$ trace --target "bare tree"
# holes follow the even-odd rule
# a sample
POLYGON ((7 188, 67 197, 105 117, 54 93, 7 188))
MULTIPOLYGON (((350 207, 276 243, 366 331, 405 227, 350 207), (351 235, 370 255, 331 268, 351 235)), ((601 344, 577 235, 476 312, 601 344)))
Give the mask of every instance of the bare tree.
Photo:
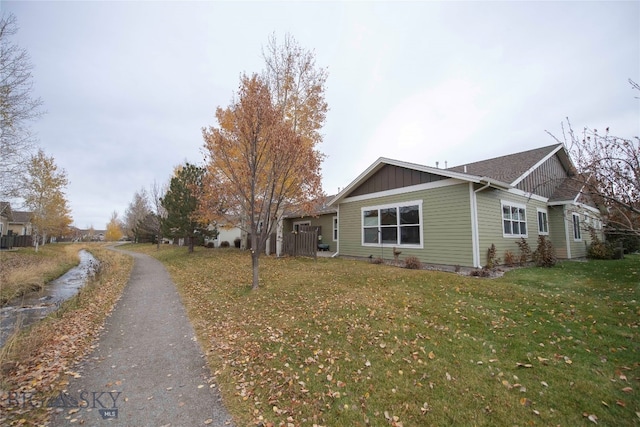
POLYGON ((266 68, 262 75, 269 88, 274 105, 279 109, 284 119, 290 124, 293 131, 301 138, 302 142, 314 146, 322 140, 322 136, 319 132, 324 123, 328 107, 324 96, 328 74, 326 69, 317 66, 314 52, 306 50, 300 46, 292 35, 286 34, 282 43, 279 44, 276 35, 272 34, 269 38, 267 48, 262 50, 266 68))
POLYGON ((141 222, 144 221, 147 216, 151 211, 146 190, 142 188, 135 193, 133 199, 125 212, 124 221, 126 234, 133 239, 134 242, 138 242, 139 232, 139 227, 141 222))
POLYGON ((159 250, 160 243, 162 236, 162 220, 167 217, 167 212, 162 203, 162 199, 165 195, 167 191, 167 185, 160 185, 155 179, 153 183, 150 187, 149 196, 150 194, 150 203, 152 212, 156 218, 155 226, 156 242, 159 250))
MULTIPOLYGON (((575 132, 568 118, 562 125, 562 139, 556 137, 548 132, 557 141, 563 143, 576 163, 577 171, 575 178, 579 183, 595 200, 605 213, 604 217, 606 230, 610 234, 634 235, 640 237, 640 138, 636 136, 632 138, 625 138, 612 135, 607 127, 603 133, 595 129, 583 128, 581 132, 575 132)), ((633 89, 640 90, 640 86, 631 80, 629 81, 633 89)))
POLYGON ((42 104, 41 99, 32 97, 33 83, 31 71, 33 67, 28 54, 26 50, 13 43, 12 38, 19 30, 14 14, 0 16, 0 199, 20 197, 26 181, 26 167, 35 147, 34 138, 29 128, 29 123, 41 115, 40 108, 42 104))

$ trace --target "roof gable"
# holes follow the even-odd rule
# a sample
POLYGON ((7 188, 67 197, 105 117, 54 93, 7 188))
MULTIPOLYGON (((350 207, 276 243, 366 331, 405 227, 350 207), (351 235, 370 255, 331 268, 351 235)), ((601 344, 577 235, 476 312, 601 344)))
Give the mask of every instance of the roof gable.
MULTIPOLYGON (((407 169, 411 171, 411 175, 413 175, 413 171, 425 173, 423 174, 417 174, 418 178, 428 180, 424 183, 440 181, 448 178, 457 179, 461 181, 469 182, 480 183, 506 189, 511 187, 509 184, 487 177, 461 173, 452 170, 435 168, 381 157, 368 168, 329 202, 329 206, 335 205, 345 198, 356 195, 353 192, 358 191, 358 195, 367 194, 374 192, 385 191, 377 188, 374 183, 368 190, 360 189, 361 185, 366 184, 369 179, 377 175, 379 171, 387 166, 395 166, 402 169, 407 169)), ((401 181, 406 185, 398 185, 399 180, 395 181, 394 188, 402 188, 421 184, 412 184, 414 178, 408 178, 401 181)), ((398 169, 393 168, 388 171, 394 170, 394 179, 398 169)), ((383 172, 380 176, 387 175, 387 172, 383 172)), ((404 174, 409 172, 401 171, 400 174, 404 174)))
POLYGON ((361 183, 349 193, 349 196, 356 196, 415 185, 438 181, 448 178, 442 175, 386 163, 379 168, 369 177, 361 183))
POLYGON ((554 155, 558 155, 559 159, 566 171, 568 171, 572 168, 572 164, 562 144, 555 144, 548 146, 539 148, 471 163, 450 168, 448 170, 482 176, 486 176, 515 186, 543 164, 554 155))

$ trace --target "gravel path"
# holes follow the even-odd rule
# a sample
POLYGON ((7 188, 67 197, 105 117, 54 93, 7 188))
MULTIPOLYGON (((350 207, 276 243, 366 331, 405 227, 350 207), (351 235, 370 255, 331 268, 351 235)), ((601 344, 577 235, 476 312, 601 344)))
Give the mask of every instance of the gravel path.
POLYGON ((215 383, 207 367, 205 358, 195 338, 194 332, 175 287, 163 265, 152 257, 127 251, 135 260, 129 282, 112 315, 108 318, 95 350, 80 367, 78 375, 69 382, 68 394, 59 396, 56 402, 59 407, 52 420, 52 426, 76 425, 104 426, 232 426, 231 418, 223 406, 215 383))

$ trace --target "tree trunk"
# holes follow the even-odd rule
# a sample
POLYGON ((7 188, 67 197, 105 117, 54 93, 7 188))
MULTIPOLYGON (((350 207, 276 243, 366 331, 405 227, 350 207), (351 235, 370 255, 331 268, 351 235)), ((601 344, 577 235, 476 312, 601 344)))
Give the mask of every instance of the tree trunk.
POLYGON ((254 290, 258 289, 259 285, 259 260, 260 252, 253 249, 251 249, 252 255, 252 269, 253 273, 252 286, 252 290, 254 290))
POLYGON ((188 239, 189 243, 188 244, 188 251, 189 253, 193 253, 194 249, 194 238, 193 236, 189 236, 188 239))
POLYGON ((258 242, 257 233, 254 229, 251 235, 251 239, 252 269, 253 273, 252 286, 252 290, 258 289, 259 285, 259 261, 260 251, 258 248, 258 242))

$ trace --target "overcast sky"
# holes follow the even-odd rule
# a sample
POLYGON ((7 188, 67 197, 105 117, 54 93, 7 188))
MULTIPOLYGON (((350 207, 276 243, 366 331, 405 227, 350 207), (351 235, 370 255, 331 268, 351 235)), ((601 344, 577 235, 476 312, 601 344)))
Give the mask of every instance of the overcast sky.
POLYGON ((333 194, 350 183, 380 156, 427 165, 453 166, 555 143, 545 130, 561 135, 560 123, 568 116, 576 129, 610 127, 612 133, 629 138, 640 134, 640 94, 631 90, 628 78, 640 83, 640 1, 565 2, 295 2, 273 1, 251 2, 151 2, 66 2, 0 1, 2 12, 15 14, 20 29, 14 41, 29 51, 34 68, 34 95, 42 98, 46 115, 33 125, 41 146, 68 174, 70 181, 67 193, 76 227, 104 229, 114 209, 122 217, 136 190, 168 181, 175 166, 185 161, 202 162, 202 128, 215 124, 214 109, 229 106, 242 74, 263 70, 262 50, 272 32, 282 38, 288 31, 302 47, 315 51, 318 66, 329 68, 326 97, 329 105, 321 151, 327 155, 322 172, 325 193, 333 194))

